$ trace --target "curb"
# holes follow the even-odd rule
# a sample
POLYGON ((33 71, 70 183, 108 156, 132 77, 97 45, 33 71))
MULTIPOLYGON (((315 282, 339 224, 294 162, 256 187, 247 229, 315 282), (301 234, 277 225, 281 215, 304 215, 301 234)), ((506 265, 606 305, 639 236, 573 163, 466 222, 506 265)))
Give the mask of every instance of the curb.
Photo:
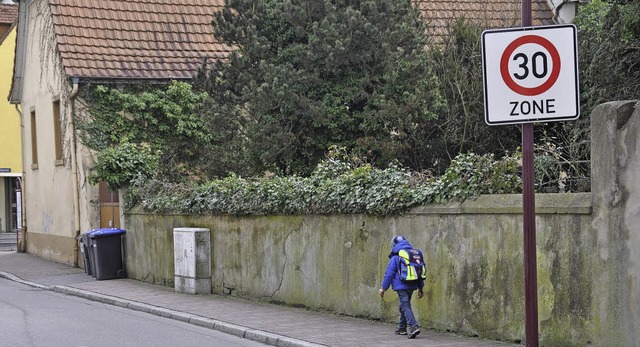
POLYGON ((34 287, 45 290, 49 290, 53 289, 49 286, 44 285, 24 280, 10 273, 0 271, 0 278, 3 278, 16 282, 26 285, 34 287))
POLYGON ((164 308, 152 305, 92 292, 66 286, 51 286, 51 290, 60 293, 84 298, 90 300, 143 312, 215 330, 242 338, 244 338, 273 346, 286 347, 315 347, 326 346, 302 340, 292 338, 225 322, 205 317, 164 308))
POLYGON ((93 292, 62 285, 48 286, 24 280, 12 274, 6 272, 0 271, 0 277, 26 285, 67 295, 80 297, 89 300, 147 313, 215 330, 242 338, 244 338, 269 345, 281 347, 326 347, 326 345, 318 344, 247 327, 233 324, 205 317, 164 308, 152 305, 93 292))

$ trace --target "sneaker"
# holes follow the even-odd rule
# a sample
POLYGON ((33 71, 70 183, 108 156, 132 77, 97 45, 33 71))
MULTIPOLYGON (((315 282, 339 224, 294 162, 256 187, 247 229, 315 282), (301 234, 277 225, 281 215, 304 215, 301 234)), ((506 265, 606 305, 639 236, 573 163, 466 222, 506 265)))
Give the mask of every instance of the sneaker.
POLYGON ((406 328, 402 329, 399 328, 395 330, 395 334, 398 335, 407 335, 407 331, 406 328))
POLYGON ((413 327, 410 327, 408 330, 408 338, 412 339, 416 337, 420 332, 420 328, 417 326, 413 327))

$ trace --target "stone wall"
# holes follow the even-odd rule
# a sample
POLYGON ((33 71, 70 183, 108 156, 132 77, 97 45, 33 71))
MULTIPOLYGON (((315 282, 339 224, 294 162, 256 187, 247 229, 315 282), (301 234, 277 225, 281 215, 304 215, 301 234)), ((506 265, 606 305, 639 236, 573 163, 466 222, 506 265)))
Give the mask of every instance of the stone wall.
MULTIPOLYGON (((425 327, 446 330, 498 340, 519 341, 524 338, 524 279, 521 195, 490 195, 460 203, 424 206, 403 215, 385 218, 364 215, 302 216, 265 216, 257 217, 156 215, 133 209, 126 216, 126 265, 130 277, 173 287, 173 260, 172 229, 176 227, 202 227, 211 229, 212 291, 218 293, 388 321, 397 320, 397 298, 390 294, 383 300, 376 294, 388 259, 391 236, 404 234, 415 246, 424 250, 429 265, 425 299, 413 300, 419 321, 425 327)), ((536 194, 538 296, 541 346, 637 346, 639 341, 640 221, 640 150, 637 137, 640 132, 640 115, 633 101, 601 105, 593 111, 592 193, 574 194, 536 194)))
POLYGON ((622 101, 604 104, 596 107, 592 113, 591 125, 592 133, 592 160, 593 227, 596 231, 596 245, 598 266, 595 271, 593 281, 594 297, 598 298, 593 304, 595 333, 599 341, 607 342, 607 346, 640 346, 640 140, 640 105, 635 101, 622 101))
MULTIPOLYGON (((520 195, 483 196, 464 203, 420 207, 402 216, 384 218, 364 215, 306 216, 274 216, 256 217, 156 215, 133 211, 127 215, 126 260, 129 276, 141 280, 173 286, 173 263, 172 228, 184 226, 211 228, 212 278, 213 292, 356 316, 394 321, 397 314, 397 298, 392 294, 381 300, 377 293, 388 258, 391 237, 396 234, 406 235, 414 246, 424 250, 428 260, 428 276, 425 298, 414 303, 422 326, 496 339, 522 340, 524 315, 522 213, 520 195)), ((590 316, 595 237, 591 229, 591 194, 549 194, 537 196, 538 264, 540 323, 553 329, 542 329, 547 339, 556 339, 570 331, 581 337, 592 326, 590 316), (572 316, 575 305, 580 315, 572 316)))

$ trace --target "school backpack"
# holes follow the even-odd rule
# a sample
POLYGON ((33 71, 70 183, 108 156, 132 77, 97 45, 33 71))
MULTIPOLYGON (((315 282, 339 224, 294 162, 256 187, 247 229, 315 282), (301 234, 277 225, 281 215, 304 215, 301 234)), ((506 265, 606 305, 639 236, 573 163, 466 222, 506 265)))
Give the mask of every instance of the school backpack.
POLYGON ((398 271, 401 281, 409 283, 415 283, 426 279, 426 265, 423 256, 422 251, 415 249, 401 249, 398 253, 400 259, 399 263, 400 263, 398 271))

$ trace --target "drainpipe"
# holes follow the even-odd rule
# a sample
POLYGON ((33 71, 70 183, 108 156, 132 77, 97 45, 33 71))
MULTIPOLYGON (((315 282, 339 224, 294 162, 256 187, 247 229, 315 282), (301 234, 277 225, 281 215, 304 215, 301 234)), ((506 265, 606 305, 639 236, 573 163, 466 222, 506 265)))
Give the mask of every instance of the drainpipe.
POLYGON ((72 90, 69 96, 69 101, 71 106, 70 119, 71 143, 71 161, 73 180, 73 196, 74 214, 75 240, 73 250, 73 265, 76 267, 80 266, 78 257, 79 247, 77 240, 80 235, 80 207, 79 184, 79 178, 77 156, 76 131, 74 122, 75 104, 75 97, 77 96, 79 77, 71 77, 72 85, 72 90))
MULTIPOLYGON (((21 199, 20 203, 21 207, 21 219, 20 238, 21 242, 17 241, 17 251, 21 253, 27 252, 26 251, 27 219, 26 212, 25 198, 26 194, 25 179, 26 175, 24 161, 24 153, 22 153, 23 158, 22 159, 23 165, 22 176, 19 180, 20 187, 21 193, 21 199)), ((24 140, 25 142, 24 125, 23 114, 18 104, 14 104, 15 108, 19 115, 20 121, 21 144, 21 148, 24 149, 25 147, 24 140)))

